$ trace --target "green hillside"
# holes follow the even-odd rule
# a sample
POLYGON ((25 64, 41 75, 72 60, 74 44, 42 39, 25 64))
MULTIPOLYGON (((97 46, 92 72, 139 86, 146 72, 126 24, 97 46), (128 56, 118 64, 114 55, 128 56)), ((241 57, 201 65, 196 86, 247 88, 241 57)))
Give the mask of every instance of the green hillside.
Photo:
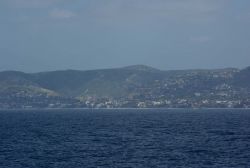
POLYGON ((57 104, 63 101, 65 105, 69 101, 81 100, 84 102, 89 100, 94 101, 113 101, 130 104, 129 106, 136 106, 140 102, 151 104, 154 102, 167 102, 170 100, 179 106, 180 102, 184 102, 185 106, 199 106, 205 102, 210 102, 208 106, 212 106, 218 102, 227 102, 227 106, 231 106, 230 104, 237 104, 237 102, 246 102, 250 97, 250 67, 241 70, 232 68, 212 70, 186 70, 164 71, 143 65, 136 65, 127 67, 111 69, 91 70, 86 71, 72 70, 32 73, 26 73, 14 71, 8 71, 0 72, 0 101, 8 99, 7 103, 12 100, 19 101, 19 97, 27 98, 27 102, 33 99, 37 99, 40 103, 46 99, 47 104, 57 104))

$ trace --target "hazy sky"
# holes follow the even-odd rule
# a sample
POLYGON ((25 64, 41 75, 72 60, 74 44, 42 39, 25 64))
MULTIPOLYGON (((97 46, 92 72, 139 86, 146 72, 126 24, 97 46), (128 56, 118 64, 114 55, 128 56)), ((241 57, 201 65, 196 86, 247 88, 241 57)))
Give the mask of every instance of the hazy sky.
POLYGON ((163 69, 217 68, 230 67, 245 67, 250 65, 250 0, 244 0, 0 0, 0 70, 18 70, 29 72, 64 69, 89 69, 118 67, 136 64, 144 64, 163 69))

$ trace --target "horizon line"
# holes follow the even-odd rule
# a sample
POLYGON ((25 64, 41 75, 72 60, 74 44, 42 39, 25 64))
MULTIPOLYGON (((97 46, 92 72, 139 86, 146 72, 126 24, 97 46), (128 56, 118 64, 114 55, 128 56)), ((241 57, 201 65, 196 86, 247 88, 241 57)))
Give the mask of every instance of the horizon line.
POLYGON ((129 69, 129 68, 133 69, 137 67, 142 67, 154 70, 163 71, 191 71, 208 70, 206 71, 213 70, 218 70, 229 69, 242 70, 247 68, 250 67, 250 65, 242 68, 237 67, 233 67, 229 66, 230 67, 212 68, 191 68, 169 69, 164 69, 156 68, 153 66, 148 65, 144 64, 134 64, 130 65, 127 65, 125 66, 105 68, 87 69, 73 69, 71 68, 67 69, 63 69, 47 70, 34 72, 30 72, 19 70, 13 70, 9 69, 3 70, 0 71, 1 73, 4 72, 20 72, 28 74, 44 73, 49 72, 67 71, 82 71, 82 72, 86 71, 90 71, 107 70, 124 69, 129 69))

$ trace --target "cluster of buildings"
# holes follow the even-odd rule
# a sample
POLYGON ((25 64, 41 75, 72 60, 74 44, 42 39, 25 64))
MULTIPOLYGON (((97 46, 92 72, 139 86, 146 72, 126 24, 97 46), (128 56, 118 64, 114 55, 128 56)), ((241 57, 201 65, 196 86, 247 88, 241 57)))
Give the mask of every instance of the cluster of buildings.
POLYGON ((161 96, 152 98, 148 99, 138 98, 138 96, 127 98, 117 98, 117 99, 105 97, 105 98, 94 97, 90 96, 84 100, 74 99, 76 98, 52 97, 41 96, 37 97, 22 97, 0 98, 0 108, 4 109, 23 108, 250 108, 250 98, 241 98, 236 96, 234 97, 219 93, 216 95, 211 94, 209 95, 204 95, 198 92, 193 94, 193 96, 185 97, 171 97, 161 96))
POLYGON ((250 98, 241 100, 242 99, 228 99, 230 100, 222 99, 212 99, 200 98, 202 99, 194 98, 188 98, 166 99, 162 97, 154 100, 132 99, 124 99, 124 98, 120 100, 118 99, 108 99, 107 97, 107 100, 94 98, 90 99, 85 102, 86 107, 91 108, 250 108, 250 98))
POLYGON ((250 108, 250 89, 235 86, 229 82, 232 77, 232 71, 213 72, 209 72, 209 74, 203 75, 197 74, 197 70, 189 73, 181 74, 167 77, 160 80, 152 80, 144 84, 139 84, 135 83, 128 87, 127 93, 121 97, 107 96, 102 97, 94 95, 85 95, 76 98, 74 97, 53 96, 46 94, 28 93, 23 91, 3 94, 0 94, 0 108, 4 109, 15 108, 250 108))

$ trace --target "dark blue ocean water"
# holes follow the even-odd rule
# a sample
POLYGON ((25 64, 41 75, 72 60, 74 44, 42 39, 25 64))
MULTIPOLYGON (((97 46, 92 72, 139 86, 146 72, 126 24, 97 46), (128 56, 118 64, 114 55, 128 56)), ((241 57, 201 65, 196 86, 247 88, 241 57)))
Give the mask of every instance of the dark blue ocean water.
POLYGON ((212 167, 224 168, 233 167, 250 167, 250 110, 46 110, 30 111, 0 111, 0 168, 93 168, 101 167, 110 168, 144 168, 189 167, 193 168, 212 167))

